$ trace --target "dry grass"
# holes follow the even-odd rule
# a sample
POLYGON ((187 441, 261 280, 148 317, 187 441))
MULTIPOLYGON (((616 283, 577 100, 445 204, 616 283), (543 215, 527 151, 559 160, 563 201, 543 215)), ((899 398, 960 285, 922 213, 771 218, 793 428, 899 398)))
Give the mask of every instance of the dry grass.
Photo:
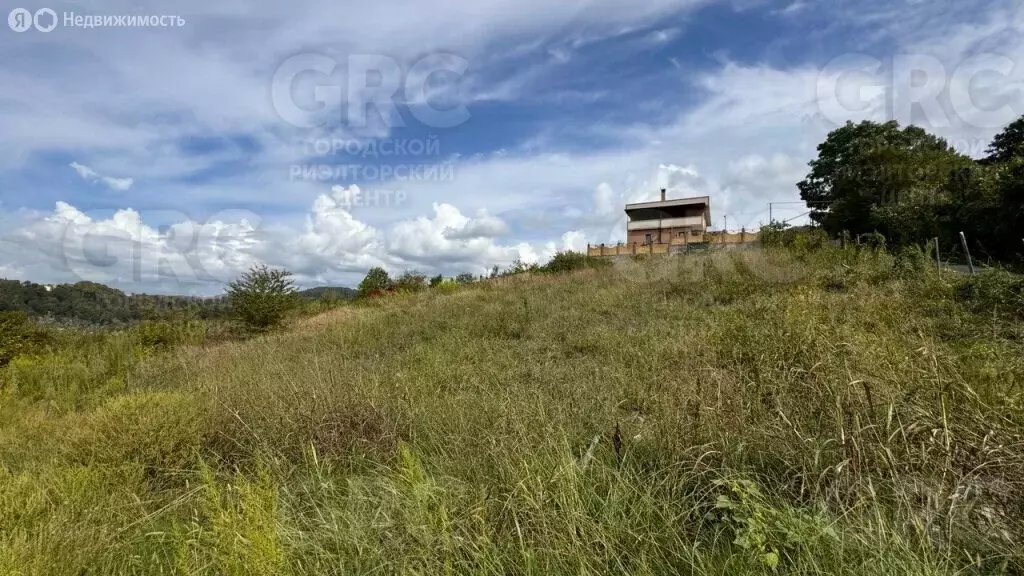
POLYGON ((265 574, 368 573, 716 573, 892 574, 1015 573, 1024 569, 1020 551, 1024 513, 1024 344, 1020 323, 955 301, 957 277, 898 267, 891 257, 863 252, 826 251, 812 254, 757 252, 620 262, 610 269, 475 285, 449 295, 396 296, 299 322, 288 332, 202 349, 179 349, 146 361, 136 385, 72 413, 49 411, 38 402, 7 396, 0 409, 0 541, 0 572, 28 574, 97 573, 265 574))

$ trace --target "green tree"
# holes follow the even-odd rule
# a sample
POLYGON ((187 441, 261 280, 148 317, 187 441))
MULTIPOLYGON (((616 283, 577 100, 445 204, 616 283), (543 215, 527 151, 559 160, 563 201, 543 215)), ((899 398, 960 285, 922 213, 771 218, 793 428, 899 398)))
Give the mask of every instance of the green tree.
POLYGON ((999 247, 996 252, 1005 259, 1015 259, 1020 262, 1024 260, 1024 156, 1015 158, 1004 166, 1000 172, 998 190, 999 212, 1001 216, 997 221, 995 241, 999 247))
POLYGON ((415 271, 405 271, 394 283, 395 290, 402 292, 419 292, 427 289, 427 282, 425 276, 415 271))
POLYGON ((470 273, 462 273, 456 276, 455 281, 460 284, 465 285, 471 284, 475 282, 475 276, 470 273))
POLYGON ((444 281, 444 277, 440 274, 431 278, 429 285, 432 289, 440 285, 444 281))
POLYGON ((1009 125, 994 137, 993 141, 987 149, 988 155, 985 160, 986 163, 1004 163, 1008 162, 1015 157, 1024 156, 1024 116, 1009 125))
POLYGON ((297 290, 291 279, 291 273, 285 270, 271 269, 264 265, 256 266, 236 280, 228 284, 227 298, 233 314, 251 328, 257 330, 267 330, 280 324, 288 312, 298 304, 297 290))
POLYGON ((385 290, 390 286, 391 280, 386 270, 381 267, 374 267, 369 270, 367 274, 358 286, 358 295, 361 297, 367 297, 372 295, 377 292, 385 290))
POLYGON ((802 198, 811 210, 811 217, 833 236, 845 230, 855 234, 878 231, 901 242, 919 241, 934 235, 938 226, 938 214, 950 201, 948 185, 952 176, 975 165, 971 159, 958 153, 944 140, 914 126, 901 128, 896 121, 881 124, 873 122, 849 123, 833 131, 818 148, 818 157, 810 162, 810 171, 805 179, 797 184, 802 198))

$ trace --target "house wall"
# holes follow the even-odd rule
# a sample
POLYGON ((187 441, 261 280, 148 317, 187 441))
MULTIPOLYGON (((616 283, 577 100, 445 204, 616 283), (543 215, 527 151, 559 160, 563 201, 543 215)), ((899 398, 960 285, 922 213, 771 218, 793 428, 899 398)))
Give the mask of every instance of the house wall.
POLYGON ((698 231, 698 236, 692 236, 690 233, 691 228, 686 228, 667 228, 651 230, 647 230, 627 231, 627 244, 637 243, 643 245, 646 241, 646 235, 651 234, 653 243, 659 243, 670 244, 692 242, 700 242, 704 232, 698 231), (681 233, 686 236, 680 236, 681 233))

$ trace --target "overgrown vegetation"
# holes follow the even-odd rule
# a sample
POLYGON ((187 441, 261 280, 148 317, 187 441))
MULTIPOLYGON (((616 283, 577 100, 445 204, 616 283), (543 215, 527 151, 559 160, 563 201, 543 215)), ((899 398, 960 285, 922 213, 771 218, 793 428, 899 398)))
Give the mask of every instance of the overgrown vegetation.
POLYGON ((897 122, 848 124, 833 131, 818 148, 818 157, 811 162, 808 176, 797 185, 811 212, 811 216, 834 238, 843 235, 881 234, 890 245, 900 247, 925 244, 938 239, 942 254, 963 257, 959 233, 964 232, 974 258, 1024 267, 1024 120, 1023 116, 996 136, 988 150, 989 156, 978 162, 958 152, 944 140, 914 126, 900 127, 897 122))
POLYGON ((506 285, 484 282, 396 294, 370 307, 342 307, 259 338, 204 345, 203 323, 80 336, 45 355, 18 355, 0 374, 0 574, 343 574, 364 573, 721 574, 1013 574, 1024 568, 1024 333, 1019 278, 1001 271, 971 278, 931 266, 927 255, 793 243, 789 248, 632 261, 559 275, 527 274, 506 285))

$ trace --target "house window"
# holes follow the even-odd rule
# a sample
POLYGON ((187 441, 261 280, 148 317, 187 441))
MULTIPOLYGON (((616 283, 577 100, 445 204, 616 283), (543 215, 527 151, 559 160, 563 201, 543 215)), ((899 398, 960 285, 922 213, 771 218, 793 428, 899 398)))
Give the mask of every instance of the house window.
POLYGON ((651 244, 653 243, 653 239, 652 234, 646 234, 645 237, 645 244, 651 244))
POLYGON ((690 235, 693 236, 698 236, 699 234, 699 230, 695 229, 691 229, 690 231, 690 235))

